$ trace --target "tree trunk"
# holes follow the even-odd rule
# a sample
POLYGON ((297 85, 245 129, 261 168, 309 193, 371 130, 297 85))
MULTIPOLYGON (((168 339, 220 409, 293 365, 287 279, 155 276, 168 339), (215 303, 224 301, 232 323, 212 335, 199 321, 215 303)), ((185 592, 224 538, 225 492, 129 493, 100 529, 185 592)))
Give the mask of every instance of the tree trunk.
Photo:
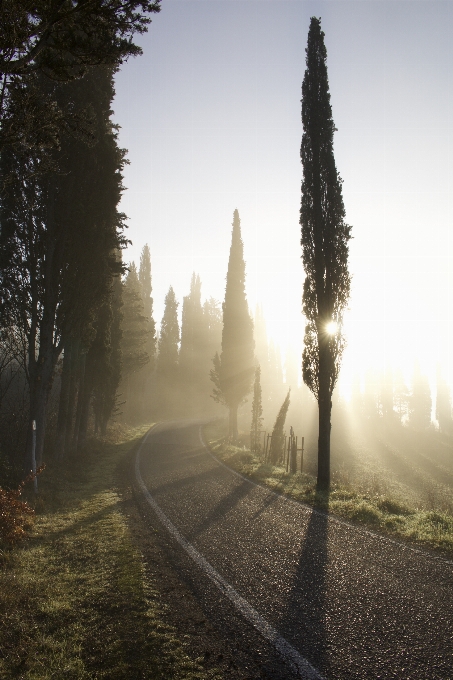
POLYGON ((75 420, 72 443, 74 452, 78 451, 78 444, 81 420, 85 386, 85 376, 86 356, 86 352, 82 352, 79 361, 78 371, 79 377, 78 384, 77 403, 75 420))
MULTIPOLYGON (((29 430, 32 431, 32 422, 36 421, 36 447, 35 452, 36 466, 39 467, 43 461, 43 454, 46 420, 45 416, 47 399, 43 390, 39 386, 31 390, 30 401, 30 409, 29 430)), ((27 470, 32 470, 32 437, 27 438, 27 457, 26 466, 27 470)))
POLYGON ((330 390, 325 388, 321 391, 321 384, 318 401, 319 417, 318 454, 318 467, 317 486, 318 490, 328 491, 330 485, 330 445, 331 423, 331 416, 332 404, 330 390))
POLYGON ((72 353, 72 343, 69 337, 65 344, 62 370, 57 429, 54 457, 59 460, 63 459, 65 454, 65 449, 66 431, 69 425, 68 420, 68 412, 70 397, 72 353))
POLYGON ((229 407, 229 438, 233 441, 237 441, 238 437, 238 433, 237 416, 238 405, 236 404, 229 407))
POLYGON ((80 419, 79 424, 78 439, 77 446, 78 450, 82 449, 86 441, 88 428, 90 404, 92 393, 92 383, 93 367, 88 353, 88 355, 86 359, 84 383, 83 390, 81 397, 80 419))
MULTIPOLYGON (((43 457, 46 423, 46 409, 53 378, 54 371, 58 357, 58 353, 54 347, 50 325, 42 322, 40 332, 40 344, 38 357, 36 360, 30 353, 28 366, 29 378, 30 402, 30 412, 29 419, 31 432, 32 420, 36 421, 36 463, 38 467, 43 464, 43 457)), ((31 452, 32 442, 30 437, 27 443, 26 463, 27 467, 31 464, 31 452)))

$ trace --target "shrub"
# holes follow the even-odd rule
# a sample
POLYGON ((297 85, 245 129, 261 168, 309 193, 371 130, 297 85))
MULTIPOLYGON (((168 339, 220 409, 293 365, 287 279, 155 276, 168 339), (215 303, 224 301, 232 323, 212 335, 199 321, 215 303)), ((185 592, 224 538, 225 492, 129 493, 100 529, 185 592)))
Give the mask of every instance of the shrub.
POLYGON ((23 480, 15 490, 6 490, 0 487, 0 542, 10 545, 14 545, 24 538, 26 529, 30 526, 34 511, 26 501, 21 501, 20 498, 25 484, 34 479, 44 469, 44 465, 37 470, 36 475, 32 473, 23 480))

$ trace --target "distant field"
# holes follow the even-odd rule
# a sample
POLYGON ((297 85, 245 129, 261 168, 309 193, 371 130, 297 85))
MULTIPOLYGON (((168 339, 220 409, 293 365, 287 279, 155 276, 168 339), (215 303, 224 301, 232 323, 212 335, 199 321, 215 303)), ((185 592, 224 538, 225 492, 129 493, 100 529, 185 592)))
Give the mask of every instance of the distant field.
POLYGON ((218 421, 205 427, 205 436, 215 454, 233 468, 274 490, 352 521, 417 544, 443 552, 453 557, 453 454, 450 442, 436 432, 416 433, 398 425, 384 427, 380 424, 358 423, 349 418, 341 431, 338 426, 332 433, 332 489, 328 496, 317 493, 314 472, 316 468, 316 451, 311 442, 307 448, 303 473, 288 474, 285 467, 264 463, 262 456, 250 453, 248 447, 249 435, 244 435, 240 446, 233 446, 226 441, 226 423, 218 421))

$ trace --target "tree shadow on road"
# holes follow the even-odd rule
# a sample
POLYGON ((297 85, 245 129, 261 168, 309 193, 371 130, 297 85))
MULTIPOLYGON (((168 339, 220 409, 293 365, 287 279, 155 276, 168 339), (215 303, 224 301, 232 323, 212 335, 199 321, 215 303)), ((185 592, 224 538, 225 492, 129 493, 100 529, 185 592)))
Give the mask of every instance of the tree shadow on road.
POLYGON ((253 487, 247 480, 245 480, 228 492, 199 524, 190 532, 189 539, 192 541, 208 529, 214 524, 219 522, 250 493, 253 487))
POLYGON ((293 575, 293 579, 282 615, 278 626, 281 633, 315 668, 324 673, 328 670, 329 662, 328 646, 326 622, 327 618, 327 589, 326 578, 328 558, 327 542, 328 532, 328 514, 313 510, 308 521, 308 526, 301 540, 300 555, 293 575))

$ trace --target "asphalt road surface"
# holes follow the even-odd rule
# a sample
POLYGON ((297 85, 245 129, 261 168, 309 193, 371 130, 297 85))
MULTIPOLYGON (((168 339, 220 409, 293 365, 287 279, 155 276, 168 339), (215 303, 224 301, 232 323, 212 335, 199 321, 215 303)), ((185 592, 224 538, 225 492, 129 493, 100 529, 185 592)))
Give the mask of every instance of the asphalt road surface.
POLYGON ((139 453, 138 479, 143 481, 149 503, 186 559, 196 590, 222 623, 226 635, 233 635, 237 646, 258 647, 257 638, 273 648, 280 660, 279 671, 265 677, 345 679, 453 680, 453 563, 333 519, 300 504, 283 499, 235 474, 215 460, 200 441, 200 423, 191 420, 160 424, 150 432, 139 453))

